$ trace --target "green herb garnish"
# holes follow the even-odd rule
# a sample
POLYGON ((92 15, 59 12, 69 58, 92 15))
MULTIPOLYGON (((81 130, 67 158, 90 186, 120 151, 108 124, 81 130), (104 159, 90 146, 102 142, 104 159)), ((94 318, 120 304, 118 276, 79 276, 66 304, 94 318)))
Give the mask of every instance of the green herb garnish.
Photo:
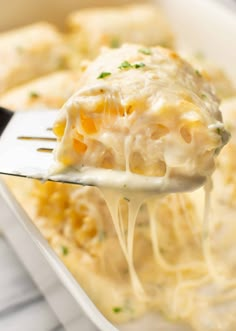
POLYGON ((143 49, 139 49, 139 52, 144 54, 147 55, 151 55, 152 53, 151 49, 147 48, 141 48, 143 49))
POLYGON ((131 64, 127 61, 123 61, 125 62, 120 63, 122 64, 117 68, 122 69, 128 69, 133 67, 132 64, 131 64))
POLYGON ((127 61, 123 61, 125 62, 122 62, 120 66, 117 68, 122 69, 133 69, 133 68, 137 69, 145 66, 145 64, 141 62, 139 63, 133 64, 133 65, 127 61))
POLYGON ((120 44, 120 42, 118 38, 113 38, 110 43, 110 47, 113 48, 119 48, 120 44))
POLYGON ((128 202, 130 202, 130 199, 126 197, 124 197, 122 198, 128 202))
POLYGON ((122 310, 122 307, 113 307, 113 309, 112 309, 114 313, 118 313, 122 312, 123 308, 122 310))
POLYGON ((195 72, 197 75, 197 76, 201 77, 202 76, 200 72, 198 71, 200 70, 195 70, 195 72))
POLYGON ((207 95, 205 94, 201 94, 201 98, 206 99, 207 99, 207 95))
POLYGON ((32 98, 38 98, 39 96, 39 94, 37 92, 33 91, 32 90, 29 94, 29 97, 32 98))
POLYGON ((64 246, 62 246, 61 249, 62 249, 62 253, 64 256, 68 255, 69 251, 68 247, 64 246))
POLYGON ((97 79, 101 79, 106 78, 106 77, 111 75, 111 73, 109 72, 102 72, 97 78, 97 79))
POLYGON ((141 62, 141 63, 134 64, 133 67, 136 69, 140 68, 145 66, 145 64, 141 62))

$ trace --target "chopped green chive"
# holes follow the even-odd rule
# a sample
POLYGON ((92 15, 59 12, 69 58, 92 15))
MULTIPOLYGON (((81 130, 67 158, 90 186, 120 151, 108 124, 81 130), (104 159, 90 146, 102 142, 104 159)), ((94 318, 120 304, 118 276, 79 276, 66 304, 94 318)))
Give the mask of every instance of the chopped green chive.
POLYGON ((141 62, 139 63, 133 64, 133 65, 127 61, 123 61, 125 62, 122 62, 120 66, 117 68, 122 69, 133 69, 133 68, 137 69, 145 66, 145 64, 141 62))
POLYGON ((68 255, 69 251, 68 247, 64 246, 62 246, 61 249, 62 249, 62 253, 64 256, 68 255))
POLYGON ((132 68, 132 65, 127 61, 122 62, 121 65, 117 68, 121 69, 125 69, 132 68))
POLYGON ((217 133, 217 134, 221 135, 222 131, 220 128, 218 128, 216 129, 217 133))
POLYGON ((32 90, 29 94, 29 97, 32 98, 38 98, 39 96, 39 94, 37 92, 33 91, 32 90))
POLYGON ((195 72, 200 78, 202 76, 200 72, 198 71, 200 70, 195 70, 195 72))
POLYGON ((122 307, 115 307, 112 309, 114 313, 118 313, 122 312, 122 307))
POLYGON ((130 199, 126 197, 124 197, 122 198, 128 202, 130 202, 130 199))
POLYGON ((109 72, 103 72, 96 78, 98 79, 102 79, 106 77, 111 75, 111 73, 109 72))
POLYGON ((134 68, 136 68, 137 69, 145 66, 145 64, 141 62, 141 63, 134 64, 134 68))
POLYGON ((147 48, 141 48, 143 49, 139 49, 139 52, 144 54, 147 55, 151 55, 152 53, 151 49, 147 48))
POLYGON ((201 94, 201 98, 206 99, 207 99, 207 95, 205 94, 201 94))
POLYGON ((118 38, 113 38, 110 43, 110 47, 113 48, 119 48, 120 44, 120 42, 118 38))

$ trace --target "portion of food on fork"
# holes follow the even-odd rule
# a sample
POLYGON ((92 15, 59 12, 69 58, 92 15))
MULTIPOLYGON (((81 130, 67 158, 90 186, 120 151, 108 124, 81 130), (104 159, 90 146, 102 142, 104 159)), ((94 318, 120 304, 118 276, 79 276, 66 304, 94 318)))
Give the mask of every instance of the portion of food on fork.
POLYGON ((54 126, 54 131, 58 138, 58 144, 55 155, 60 171, 69 167, 75 168, 80 172, 91 168, 110 169, 138 175, 172 178, 205 178, 210 175, 214 169, 216 156, 222 147, 228 140, 229 135, 224 128, 217 98, 213 92, 211 87, 198 71, 194 69, 174 52, 160 47, 148 48, 142 45, 130 44, 124 44, 120 49, 106 49, 91 63, 83 74, 78 85, 79 89, 64 105, 54 126))

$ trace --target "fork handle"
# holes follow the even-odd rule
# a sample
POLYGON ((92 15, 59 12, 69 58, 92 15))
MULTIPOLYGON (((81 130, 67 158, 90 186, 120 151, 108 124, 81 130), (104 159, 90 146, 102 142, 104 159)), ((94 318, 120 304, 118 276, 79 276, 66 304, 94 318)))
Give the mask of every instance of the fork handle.
POLYGON ((14 113, 11 111, 5 108, 1 107, 0 108, 0 137, 2 133, 3 132, 7 125, 14 113))

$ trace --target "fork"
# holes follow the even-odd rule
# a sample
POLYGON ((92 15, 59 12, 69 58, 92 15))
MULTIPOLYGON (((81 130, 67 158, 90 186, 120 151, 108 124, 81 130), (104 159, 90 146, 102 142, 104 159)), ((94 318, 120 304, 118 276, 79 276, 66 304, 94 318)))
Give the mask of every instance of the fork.
POLYGON ((151 177, 132 173, 128 171, 84 167, 79 169, 70 167, 57 172, 49 170, 56 164, 53 152, 56 146, 57 139, 53 132, 52 128, 58 112, 57 110, 45 110, 21 111, 14 113, 7 109, 0 107, 0 174, 18 176, 38 179, 43 181, 47 180, 74 184, 98 186, 106 188, 113 188, 121 190, 128 190, 162 194, 187 191, 193 190, 203 185, 207 178, 201 176, 189 177, 183 176, 169 179, 168 176, 158 177, 151 177))

